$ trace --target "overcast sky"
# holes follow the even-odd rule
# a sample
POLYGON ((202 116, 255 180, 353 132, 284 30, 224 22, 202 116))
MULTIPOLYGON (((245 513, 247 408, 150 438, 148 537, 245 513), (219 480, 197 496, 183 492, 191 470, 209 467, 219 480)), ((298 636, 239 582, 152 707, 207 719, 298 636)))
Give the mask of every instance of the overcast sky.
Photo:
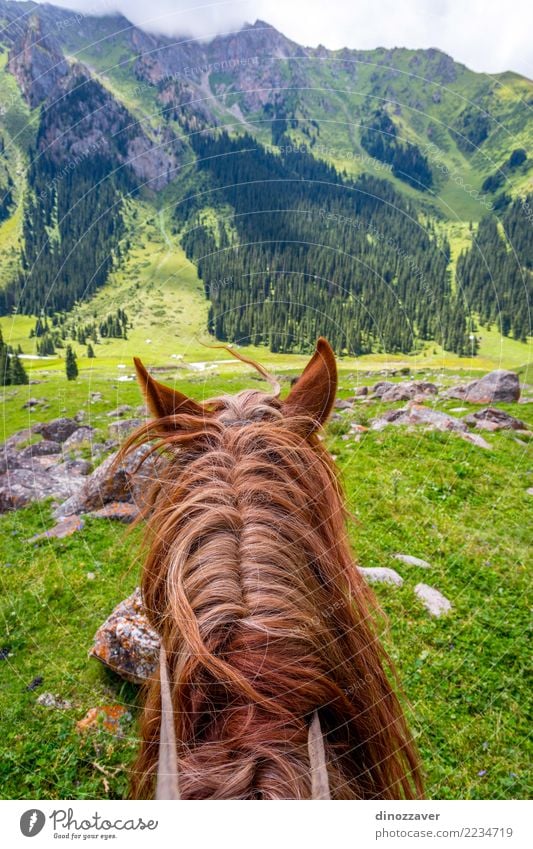
POLYGON ((78 9, 93 14, 120 11, 136 24, 147 30, 172 34, 190 34, 202 38, 237 29, 246 21, 251 23, 259 18, 273 25, 287 36, 305 46, 315 46, 321 43, 330 48, 348 47, 362 49, 401 46, 416 48, 438 47, 476 71, 491 73, 512 69, 533 78, 533 51, 531 47, 531 34, 533 30, 533 4, 527 0, 513 0, 507 4, 499 0, 228 0, 206 3, 189 0, 61 0, 55 0, 55 5, 78 9))

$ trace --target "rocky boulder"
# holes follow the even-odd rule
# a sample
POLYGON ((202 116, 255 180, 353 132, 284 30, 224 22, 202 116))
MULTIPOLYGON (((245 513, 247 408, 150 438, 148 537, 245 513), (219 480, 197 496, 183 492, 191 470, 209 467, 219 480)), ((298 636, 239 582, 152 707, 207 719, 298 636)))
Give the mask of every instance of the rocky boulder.
POLYGON ((481 378, 464 385, 459 385, 452 388, 447 392, 448 397, 457 398, 471 403, 490 404, 497 402, 514 402, 520 399, 520 386, 518 377, 514 372, 500 369, 493 371, 481 378))
POLYGON ((400 425, 423 426, 432 430, 463 432, 467 430, 467 425, 461 420, 453 417, 443 412, 426 407, 417 403, 413 403, 407 407, 389 411, 371 422, 371 429, 379 431, 392 424, 396 426, 400 425))
POLYGON ((371 390, 372 394, 377 398, 381 398, 385 392, 395 387, 397 385, 389 381, 380 381, 373 385, 371 390))
POLYGON ((482 430, 495 431, 503 429, 520 430, 526 430, 527 426, 524 422, 501 410, 496 408, 488 407, 468 415, 464 417, 463 421, 470 425, 482 430))
POLYGON ((93 646, 89 652, 89 657, 95 657, 126 680, 136 683, 142 683, 154 675, 158 663, 160 642, 158 634, 151 627, 143 610, 140 590, 137 588, 133 594, 119 604, 96 633, 93 646))
MULTIPOLYGON (((80 491, 84 484, 83 474, 69 463, 62 463, 55 465, 53 461, 47 468, 39 464, 38 458, 30 461, 26 467, 8 468, 6 472, 0 476, 0 513, 21 508, 33 502, 52 497, 59 499, 71 499, 80 491)), ((49 460, 54 458, 45 457, 40 460, 49 460)))
POLYGON ((91 443, 94 433, 94 428, 84 425, 86 426, 77 427, 63 443, 63 450, 66 451, 75 449, 87 443, 91 443))
POLYGON ((437 394, 437 388, 434 384, 424 381, 414 381, 408 382, 393 384, 381 394, 381 401, 386 402, 403 401, 415 399, 420 401, 437 394))
POLYGON ((143 423, 141 419, 137 418, 132 418, 134 419, 121 420, 111 423, 108 428, 110 436, 114 439, 121 441, 127 437, 143 423))
POLYGON ((129 453, 121 463, 117 463, 117 451, 106 458, 84 482, 83 487, 54 511, 54 517, 58 519, 75 514, 80 514, 99 510, 110 502, 129 502, 142 506, 153 481, 157 477, 158 459, 148 455, 149 451, 144 445, 129 453))
POLYGON ((44 440, 50 440, 62 443, 79 428, 79 424, 74 418, 61 417, 46 423, 39 423, 33 426, 33 432, 41 434, 44 440))

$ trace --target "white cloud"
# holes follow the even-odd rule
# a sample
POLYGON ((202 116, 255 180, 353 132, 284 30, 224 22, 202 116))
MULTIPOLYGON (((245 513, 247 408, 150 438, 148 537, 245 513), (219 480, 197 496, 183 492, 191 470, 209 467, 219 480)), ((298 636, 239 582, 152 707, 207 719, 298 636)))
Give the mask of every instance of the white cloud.
POLYGON ((56 5, 96 14, 120 11, 137 25, 149 30, 171 34, 191 34, 199 38, 209 38, 218 33, 236 30, 245 21, 253 22, 257 18, 263 19, 297 42, 311 47, 321 43, 330 48, 346 47, 365 49, 400 46, 415 48, 438 47, 476 71, 491 73, 514 70, 533 77, 533 56, 530 33, 533 29, 533 7, 529 0, 516 0, 507 6, 499 0, 346 0, 230 0, 199 4, 191 0, 96 0, 56 0, 56 5))

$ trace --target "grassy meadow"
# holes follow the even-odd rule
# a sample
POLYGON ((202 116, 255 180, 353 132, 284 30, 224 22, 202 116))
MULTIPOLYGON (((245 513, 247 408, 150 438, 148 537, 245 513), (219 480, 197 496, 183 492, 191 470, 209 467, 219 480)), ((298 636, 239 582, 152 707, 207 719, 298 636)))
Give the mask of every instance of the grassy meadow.
MULTIPOLYGON (((358 442, 350 433, 351 420, 365 425, 386 406, 377 402, 357 406, 329 425, 326 438, 339 467, 351 513, 350 534, 360 565, 395 567, 405 580, 402 588, 378 584, 376 590, 384 615, 380 625, 386 645, 397 665, 427 773, 428 796, 436 798, 516 798, 528 794, 528 724, 523 710, 527 703, 526 650, 528 537, 525 516, 532 497, 525 490, 533 485, 529 446, 507 432, 486 435, 493 450, 484 450, 451 433, 410 432, 394 428, 364 434, 358 442), (450 615, 433 620, 412 591, 420 580, 438 588, 453 604, 450 615), (399 551, 429 560, 431 571, 401 564, 392 557, 399 551)), ((28 543, 29 538, 53 525, 49 503, 43 502, 0 518, 2 545, 0 571, 2 634, 0 645, 0 710, 4 721, 0 750, 2 796, 9 798, 117 798, 127 791, 127 770, 137 747, 138 690, 86 656, 95 631, 115 605, 137 585, 139 572, 139 533, 112 522, 88 518, 82 531, 67 539, 28 543), (120 737, 101 730, 79 735, 75 725, 92 706, 118 704, 127 708, 120 737), (41 692, 49 692, 72 703, 71 710, 48 709, 35 703, 41 692), (44 680, 34 691, 26 688, 38 675, 44 680)), ((139 392, 134 382, 118 382, 112 364, 103 369, 97 358, 91 371, 82 367, 78 381, 67 383, 60 369, 31 370, 42 383, 5 390, 4 436, 35 421, 86 410, 85 422, 97 429, 96 438, 105 438, 110 420, 106 413, 121 403, 139 404, 139 392), (35 413, 20 409, 29 395, 48 399, 35 413), (90 392, 102 392, 102 399, 91 403, 90 392)), ((254 385, 255 376, 246 366, 232 362, 214 373, 169 372, 170 383, 177 377, 180 388, 199 399, 254 385)), ((341 368, 341 396, 377 379, 370 371, 341 368)), ((510 404, 502 407, 527 419, 528 407, 510 404)), ((454 409, 461 402, 439 401, 439 409, 454 409)), ((288 375, 298 371, 292 361, 285 363, 288 375)), ((446 381, 452 373, 440 370, 446 381)))

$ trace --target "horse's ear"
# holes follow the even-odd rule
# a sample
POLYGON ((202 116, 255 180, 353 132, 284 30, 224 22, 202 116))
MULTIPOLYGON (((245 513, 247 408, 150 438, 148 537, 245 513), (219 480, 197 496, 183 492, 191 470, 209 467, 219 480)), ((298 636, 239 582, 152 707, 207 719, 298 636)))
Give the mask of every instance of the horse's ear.
POLYGON ((326 338, 320 337, 317 342, 316 351, 292 389, 289 395, 283 404, 283 413, 287 416, 305 416, 310 418, 315 424, 314 430, 328 418, 334 403, 337 386, 337 371, 334 353, 326 338))
POLYGON ((205 409, 191 398, 156 381, 152 378, 140 360, 135 357, 134 361, 138 382, 145 398, 149 411, 154 418, 160 418, 180 413, 186 413, 196 415, 205 415, 205 409))

